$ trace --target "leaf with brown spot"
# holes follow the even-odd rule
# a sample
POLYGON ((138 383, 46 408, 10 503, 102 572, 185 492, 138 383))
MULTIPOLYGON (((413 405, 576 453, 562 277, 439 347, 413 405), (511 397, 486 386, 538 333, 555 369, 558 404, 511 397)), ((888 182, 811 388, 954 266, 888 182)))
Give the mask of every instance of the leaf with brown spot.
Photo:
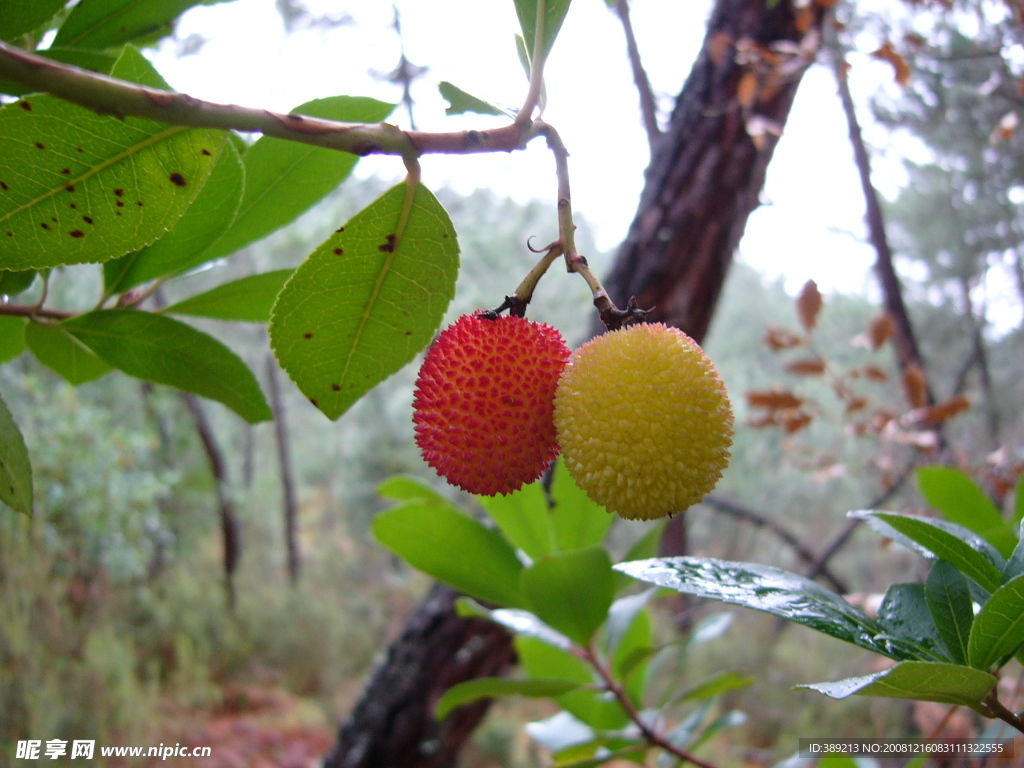
POLYGON ((823 305, 823 299, 814 280, 808 280, 804 285, 796 301, 796 309, 799 321, 806 331, 810 331, 815 327, 818 315, 823 305))

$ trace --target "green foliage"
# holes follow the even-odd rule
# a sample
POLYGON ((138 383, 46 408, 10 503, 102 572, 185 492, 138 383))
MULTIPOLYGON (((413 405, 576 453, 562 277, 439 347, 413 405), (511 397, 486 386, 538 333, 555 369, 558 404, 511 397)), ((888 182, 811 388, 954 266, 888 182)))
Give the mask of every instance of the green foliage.
MULTIPOLYGON (((1024 643, 1024 576, 1005 569, 1005 561, 987 539, 949 520, 968 521, 970 511, 985 507, 981 492, 964 474, 951 470, 921 472, 922 491, 947 519, 877 512, 859 513, 873 528, 936 560, 924 584, 893 584, 879 606, 877 622, 863 614, 840 597, 799 576, 769 567, 694 557, 657 559, 619 564, 617 569, 641 580, 689 594, 764 611, 898 661, 896 665, 876 674, 804 686, 837 699, 857 695, 905 698, 968 706, 986 716, 997 716, 987 701, 997 680, 990 672, 1004 666, 1024 643), (982 588, 972 594, 968 578, 982 588), (971 601, 982 603, 976 616, 971 601)), ((987 532, 1010 530, 994 507, 975 516, 972 523, 987 532)), ((1020 545, 1016 538, 1007 546, 1015 554, 1020 545)))
POLYGON ((492 698, 500 696, 519 695, 530 697, 551 697, 560 695, 578 687, 578 683, 572 681, 536 678, 522 680, 505 678, 487 677, 467 681, 449 688, 438 702, 435 711, 438 720, 442 720, 456 707, 483 698, 492 698))
POLYGON ((544 62, 550 52, 569 7, 571 0, 515 0, 515 7, 522 31, 526 50, 530 58, 533 58, 538 25, 538 9, 541 9, 542 37, 542 44, 540 52, 540 61, 544 62))
POLYGON ((23 438, 5 402, 0 397, 0 499, 13 509, 27 515, 31 515, 33 506, 32 495, 32 478, 28 455, 23 438))
POLYGON ((438 86, 440 94, 448 101, 450 106, 445 109, 446 115, 454 115, 472 112, 480 114, 504 116, 511 116, 508 111, 480 99, 466 92, 449 82, 443 80, 438 86))
POLYGON ((274 307, 270 327, 271 342, 280 363, 302 391, 328 418, 337 419, 366 392, 409 362, 433 337, 455 292, 459 250, 451 220, 433 195, 425 187, 401 184, 389 191, 336 231, 296 271, 281 292, 274 307))
POLYGON ((84 0, 75 6, 61 27, 54 42, 59 46, 69 46, 98 49, 114 47, 141 38, 150 38, 171 32, 171 22, 189 7, 201 4, 204 0, 157 0, 140 4, 134 0, 84 0))
POLYGON ((205 292, 190 297, 167 308, 165 312, 229 320, 235 320, 262 323, 269 322, 273 305, 282 287, 293 273, 289 268, 254 275, 227 283, 205 292))
POLYGON ((26 345, 38 361, 60 375, 64 380, 73 385, 78 385, 100 378, 111 371, 112 367, 94 353, 61 325, 30 322, 24 329, 24 340, 26 345))
POLYGON ((55 16, 65 6, 66 0, 8 0, 4 6, 4 12, 0 19, 0 39, 12 40, 26 33, 34 31, 55 16))
MULTIPOLYGON (((176 223, 203 187, 227 137, 223 131, 168 126, 145 119, 103 116, 44 94, 0 107, 0 135, 4 135, 6 148, 0 159, 0 190, 0 228, 5 236, 2 268, 18 270, 108 260, 155 241, 176 223)), ((127 46, 112 70, 113 76, 158 87, 164 83, 140 53, 127 46)))

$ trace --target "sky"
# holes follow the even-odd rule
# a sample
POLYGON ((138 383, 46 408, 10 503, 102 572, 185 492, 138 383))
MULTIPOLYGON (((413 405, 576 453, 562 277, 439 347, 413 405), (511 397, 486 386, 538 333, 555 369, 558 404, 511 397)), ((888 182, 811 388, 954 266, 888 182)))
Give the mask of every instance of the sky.
MULTIPOLYGON (((150 56, 175 89, 208 100, 286 111, 308 100, 342 93, 398 101, 400 89, 373 76, 391 71, 400 55, 389 2, 306 0, 313 14, 349 12, 355 23, 333 28, 304 28, 287 35, 272 0, 239 0, 194 8, 181 17, 175 37, 150 56), (194 34, 206 39, 197 54, 182 56, 183 42, 194 34)), ((819 63, 806 74, 768 173, 762 204, 750 217, 738 257, 771 277, 781 276, 792 292, 811 278, 825 291, 873 291, 872 250, 864 241, 863 202, 843 115, 830 70, 819 63)), ((624 237, 636 208, 648 155, 620 22, 601 0, 576 0, 571 6, 546 68, 547 105, 543 119, 555 126, 569 150, 573 208, 592 225, 600 248, 613 249, 624 237)), ((516 108, 525 96, 526 80, 513 44, 518 27, 512 0, 398 0, 406 55, 412 63, 429 68, 414 88, 416 128, 441 131, 494 127, 503 120, 479 115, 446 117, 437 84, 445 79, 486 100, 516 108)), ((710 0, 632 0, 632 16, 642 56, 653 87, 666 114, 683 83, 703 38, 710 0)), ((424 183, 435 188, 448 185, 465 192, 483 186, 518 199, 555 199, 553 159, 541 140, 533 142, 525 151, 499 155, 427 156, 422 161, 424 183)), ((851 80, 871 142, 882 150, 874 181, 883 193, 894 194, 900 182, 899 163, 890 136, 871 128, 866 103, 871 91, 893 78, 888 67, 863 55, 854 57, 851 80)), ((362 160, 358 172, 398 179, 404 170, 398 158, 371 156, 362 160)), ((407 113, 398 109, 390 120, 408 128, 407 113)))

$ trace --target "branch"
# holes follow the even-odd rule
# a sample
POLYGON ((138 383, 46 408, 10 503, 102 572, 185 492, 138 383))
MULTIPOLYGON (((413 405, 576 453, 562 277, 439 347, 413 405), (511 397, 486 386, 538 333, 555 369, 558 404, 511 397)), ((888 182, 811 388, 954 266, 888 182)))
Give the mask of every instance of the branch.
POLYGON ((662 134, 658 125, 656 103, 650 83, 640 57, 639 49, 630 18, 628 0, 617 0, 615 10, 621 21, 626 39, 627 52, 635 84, 639 95, 641 115, 648 139, 652 156, 656 145, 662 134))
POLYGON ((266 373, 269 397, 274 417, 275 436, 282 489, 283 517, 287 564, 290 581, 292 585, 298 584, 301 562, 299 544, 297 536, 297 518, 298 512, 288 431, 286 410, 279 384, 278 366, 274 355, 268 351, 266 358, 266 373))
POLYGON ((144 87, 34 55, 0 42, 0 77, 53 95, 103 114, 119 117, 138 116, 174 125, 252 132, 360 155, 381 154, 401 156, 408 159, 431 153, 459 154, 521 150, 537 134, 528 120, 485 131, 474 130, 444 133, 404 131, 389 123, 373 124, 346 123, 246 107, 213 103, 182 94, 144 87))
POLYGON ((45 309, 36 305, 13 305, 0 303, 0 315, 9 315, 29 317, 42 317, 57 320, 64 320, 77 315, 73 312, 45 309))

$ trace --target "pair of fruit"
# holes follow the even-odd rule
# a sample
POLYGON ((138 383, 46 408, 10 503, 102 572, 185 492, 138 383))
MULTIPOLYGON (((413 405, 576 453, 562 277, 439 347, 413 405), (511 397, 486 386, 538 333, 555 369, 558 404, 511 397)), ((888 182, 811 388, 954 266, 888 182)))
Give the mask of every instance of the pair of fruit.
POLYGON ((442 332, 427 354, 418 377, 414 399, 416 439, 426 461, 448 481, 472 493, 490 495, 510 493, 540 477, 562 451, 571 478, 597 503, 629 519, 653 519, 685 510, 714 487, 728 462, 733 418, 725 387, 714 366, 695 342, 679 330, 660 324, 635 324, 594 338, 572 354, 556 328, 509 315, 493 319, 478 315, 465 315, 442 332))

